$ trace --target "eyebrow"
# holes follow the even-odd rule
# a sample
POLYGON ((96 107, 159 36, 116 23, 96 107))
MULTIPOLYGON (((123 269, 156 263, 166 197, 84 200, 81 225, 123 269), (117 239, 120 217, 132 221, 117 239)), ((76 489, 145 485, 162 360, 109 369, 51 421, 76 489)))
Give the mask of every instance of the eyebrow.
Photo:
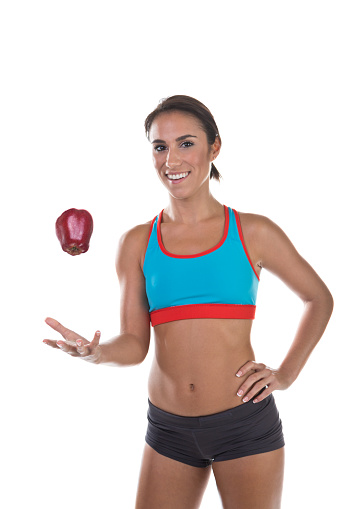
MULTIPOLYGON (((184 135, 177 138, 176 139, 175 141, 178 142, 183 140, 189 137, 196 138, 198 137, 193 135, 188 134, 186 135, 184 135)), ((152 144, 157 143, 167 143, 163 140, 157 139, 151 142, 152 144)))

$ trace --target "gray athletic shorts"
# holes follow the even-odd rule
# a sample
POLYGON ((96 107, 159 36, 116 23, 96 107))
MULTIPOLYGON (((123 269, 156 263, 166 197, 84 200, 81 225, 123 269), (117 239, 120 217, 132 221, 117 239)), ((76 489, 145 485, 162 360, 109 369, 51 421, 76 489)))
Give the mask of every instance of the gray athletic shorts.
POLYGON ((261 402, 254 404, 252 400, 225 411, 210 415, 198 417, 186 417, 173 414, 164 411, 155 406, 149 400, 148 419, 148 427, 146 437, 146 443, 159 453, 170 458, 195 467, 207 467, 214 461, 218 462, 272 451, 280 448, 285 445, 281 422, 273 395, 271 394, 261 402))

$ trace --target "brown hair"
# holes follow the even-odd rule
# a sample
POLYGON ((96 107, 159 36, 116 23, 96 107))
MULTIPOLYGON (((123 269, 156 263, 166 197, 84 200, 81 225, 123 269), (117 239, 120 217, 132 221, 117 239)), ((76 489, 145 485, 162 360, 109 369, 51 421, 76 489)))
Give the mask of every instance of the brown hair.
MULTIPOLYGON (((157 107, 147 117, 144 124, 147 138, 149 139, 149 133, 152 123, 159 114, 170 111, 182 111, 197 118, 202 128, 206 133, 208 144, 213 145, 217 136, 218 136, 221 144, 221 140, 217 125, 211 112, 203 103, 189 96, 183 95, 176 95, 161 100, 157 107)), ((215 178, 216 180, 220 181, 221 176, 213 163, 212 164, 210 174, 210 179, 215 178)))

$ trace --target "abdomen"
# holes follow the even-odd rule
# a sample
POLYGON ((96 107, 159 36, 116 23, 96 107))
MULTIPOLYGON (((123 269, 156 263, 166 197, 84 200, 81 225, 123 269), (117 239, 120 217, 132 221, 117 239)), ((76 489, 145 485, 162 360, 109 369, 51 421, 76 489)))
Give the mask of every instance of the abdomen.
POLYGON ((182 320, 155 326, 155 355, 149 379, 149 398, 152 403, 165 411, 180 415, 190 416, 205 415, 219 412, 242 404, 241 399, 236 395, 242 380, 235 376, 240 367, 249 360, 254 360, 254 354, 250 341, 251 320, 193 319, 195 320, 182 320))

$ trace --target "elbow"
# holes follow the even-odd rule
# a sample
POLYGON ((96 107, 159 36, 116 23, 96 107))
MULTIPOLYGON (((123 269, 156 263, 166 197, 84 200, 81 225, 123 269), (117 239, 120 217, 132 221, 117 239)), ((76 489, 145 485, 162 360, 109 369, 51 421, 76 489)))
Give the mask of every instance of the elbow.
POLYGON ((141 365, 144 361, 146 359, 146 355, 142 357, 133 365, 141 365))
POLYGON ((134 365, 139 365, 143 363, 147 356, 149 349, 149 341, 144 342, 139 340, 141 339, 137 339, 137 344, 136 355, 134 365))
POLYGON ((147 348, 143 350, 141 354, 140 361, 138 364, 142 364, 146 358, 149 350, 148 346, 147 348))
POLYGON ((323 310, 324 314, 326 314, 329 319, 333 311, 334 305, 334 300, 332 294, 324 284, 324 287, 315 295, 312 298, 304 300, 304 305, 315 305, 323 310))
POLYGON ((331 316, 332 313, 334 308, 334 300, 332 295, 328 290, 328 303, 329 315, 331 316))
POLYGON ((130 362, 126 364, 131 367, 141 365, 144 361, 146 358, 147 354, 143 353, 143 354, 137 356, 130 362))
POLYGON ((146 351, 138 342, 134 348, 132 353, 129 353, 128 357, 127 357, 120 362, 120 365, 123 366, 128 367, 132 367, 137 366, 143 363, 146 358, 148 352, 148 348, 146 351))
POLYGON ((322 298, 323 304, 327 311, 329 316, 330 317, 333 311, 334 305, 334 300, 332 295, 328 288, 325 286, 322 298))

